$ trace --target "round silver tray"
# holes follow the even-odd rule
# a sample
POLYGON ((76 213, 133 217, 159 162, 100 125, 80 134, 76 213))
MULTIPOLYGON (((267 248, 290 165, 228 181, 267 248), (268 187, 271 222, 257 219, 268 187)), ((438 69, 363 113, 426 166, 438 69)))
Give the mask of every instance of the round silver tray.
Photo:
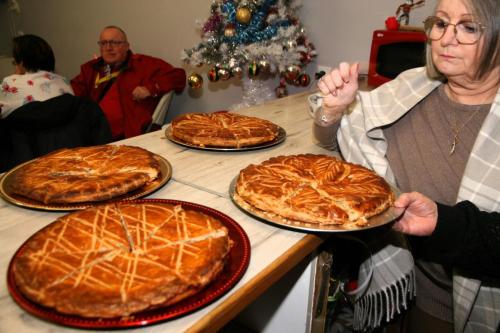
MULTIPOLYGON (((380 227, 393 221, 402 215, 405 210, 402 208, 397 208, 392 206, 383 212, 368 219, 368 224, 363 226, 359 226, 355 224, 331 225, 314 224, 310 223, 287 219, 276 215, 271 215, 252 206, 241 199, 236 192, 236 184, 238 176, 236 176, 232 181, 230 185, 229 192, 231 198, 234 204, 239 208, 250 215, 258 219, 271 224, 290 229, 313 232, 320 232, 333 233, 359 231, 380 227)), ((401 193, 398 189, 392 186, 391 187, 396 197, 401 193)))
POLYGON ((278 136, 272 141, 257 145, 244 147, 220 147, 204 146, 200 146, 186 142, 173 136, 171 126, 172 125, 168 124, 165 130, 165 135, 167 139, 177 144, 190 148, 212 151, 247 151, 251 150, 262 149, 274 146, 279 144, 285 141, 286 137, 286 131, 280 126, 279 129, 278 136))

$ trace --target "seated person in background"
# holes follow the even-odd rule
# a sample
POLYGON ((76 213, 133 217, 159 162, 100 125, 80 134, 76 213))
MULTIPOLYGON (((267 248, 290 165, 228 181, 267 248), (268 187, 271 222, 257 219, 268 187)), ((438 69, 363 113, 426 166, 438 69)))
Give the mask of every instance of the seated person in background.
POLYGON ((6 171, 19 164, 58 149, 103 144, 111 141, 111 131, 104 115, 96 102, 80 97, 74 96, 72 89, 68 81, 59 75, 53 73, 55 66, 55 58, 52 50, 48 43, 38 36, 30 35, 23 35, 13 39, 13 56, 15 64, 15 74, 7 77, 3 81, 0 89, 0 172, 6 171))
POLYGON ((54 73, 55 67, 55 58, 51 46, 43 39, 35 35, 28 35, 17 36, 13 40, 13 49, 12 54, 14 59, 15 69, 15 74, 9 76, 3 79, 0 88, 0 119, 8 117, 15 110, 21 106, 34 101, 44 101, 49 99, 66 93, 73 94, 72 88, 66 79, 54 73))
POLYGON ((174 67, 160 59, 145 55, 132 53, 124 31, 117 26, 108 26, 103 29, 98 42, 101 56, 82 65, 80 74, 71 80, 71 84, 77 96, 88 97, 99 103, 107 118, 112 130, 114 140, 135 136, 143 133, 152 120, 151 116, 158 102, 162 95, 172 90, 180 93, 186 85, 186 75, 183 69, 174 67))

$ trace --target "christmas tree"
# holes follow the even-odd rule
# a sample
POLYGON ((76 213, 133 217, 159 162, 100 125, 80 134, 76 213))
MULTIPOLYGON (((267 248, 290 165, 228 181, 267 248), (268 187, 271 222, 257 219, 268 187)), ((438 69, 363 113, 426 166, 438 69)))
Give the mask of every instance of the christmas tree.
MULTIPOLYGON (((288 95, 286 85, 307 86, 310 82, 310 77, 305 72, 305 68, 316 54, 314 46, 309 40, 296 14, 300 6, 300 1, 294 0, 213 0, 211 6, 211 15, 201 27, 201 42, 192 48, 184 50, 182 54, 182 60, 189 65, 200 67, 204 65, 208 66, 208 79, 212 82, 234 78, 243 79, 248 78, 253 81, 278 75, 280 79, 279 85, 275 90, 276 96, 281 97, 288 95)), ((189 87, 196 89, 202 86, 203 79, 198 73, 192 73, 188 78, 189 87)), ((254 97, 263 95, 258 88, 253 90, 254 97)))

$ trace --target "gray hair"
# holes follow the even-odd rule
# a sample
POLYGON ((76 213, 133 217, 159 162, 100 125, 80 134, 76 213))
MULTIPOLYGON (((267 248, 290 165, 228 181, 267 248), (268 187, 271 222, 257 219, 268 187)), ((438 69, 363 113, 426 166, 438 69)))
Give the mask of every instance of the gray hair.
POLYGON ((108 29, 115 29, 119 31, 123 34, 125 41, 128 41, 127 35, 123 29, 117 26, 113 25, 109 25, 105 27, 101 30, 101 32, 108 29))
MULTIPOLYGON (((498 4, 498 0, 464 0, 464 1, 474 17, 486 27, 483 31, 484 42, 479 54, 479 62, 475 79, 481 79, 500 64, 500 43, 499 39, 500 23, 500 9, 498 4)), ((430 42, 428 41, 426 49, 426 67, 428 75, 432 78, 442 80, 446 80, 443 74, 439 72, 432 60, 430 42)))

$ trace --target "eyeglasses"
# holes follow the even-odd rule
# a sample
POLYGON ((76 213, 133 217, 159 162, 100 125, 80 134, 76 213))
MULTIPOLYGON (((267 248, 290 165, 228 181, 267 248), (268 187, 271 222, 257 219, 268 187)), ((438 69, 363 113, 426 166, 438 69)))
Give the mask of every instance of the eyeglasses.
POLYGON ((126 43, 126 41, 108 40, 101 40, 96 43, 101 47, 105 47, 109 45, 109 46, 116 47, 124 43, 126 43))
POLYGON ((461 44, 469 45, 477 43, 480 38, 485 27, 480 23, 472 21, 467 20, 461 21, 455 24, 450 23, 438 17, 434 16, 429 16, 424 22, 424 26, 427 37, 431 40, 434 41, 440 40, 444 35, 447 30, 448 26, 454 26, 454 31, 455 37, 458 43, 461 44))

